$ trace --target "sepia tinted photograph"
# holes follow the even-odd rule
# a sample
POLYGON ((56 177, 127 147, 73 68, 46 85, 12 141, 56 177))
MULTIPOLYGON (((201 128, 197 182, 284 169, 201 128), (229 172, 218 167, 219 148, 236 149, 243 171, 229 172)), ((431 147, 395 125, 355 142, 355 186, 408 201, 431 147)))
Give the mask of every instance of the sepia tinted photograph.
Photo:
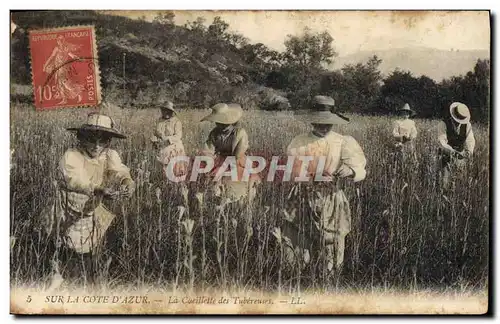
POLYGON ((23 10, 10 13, 10 314, 78 314, 193 315, 216 314, 359 315, 486 314, 490 308, 490 206, 491 16, 489 11, 443 11, 157 10, 23 10))

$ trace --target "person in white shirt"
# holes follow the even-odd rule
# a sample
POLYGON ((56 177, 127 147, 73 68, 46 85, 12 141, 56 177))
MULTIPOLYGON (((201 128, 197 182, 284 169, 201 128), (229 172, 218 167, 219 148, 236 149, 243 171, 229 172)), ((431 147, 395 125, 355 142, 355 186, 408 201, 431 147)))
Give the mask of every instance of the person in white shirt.
MULTIPOLYGON (((182 124, 177 115, 177 113, 172 102, 159 99, 156 101, 156 105, 161 109, 161 118, 157 125, 151 140, 155 146, 159 151, 156 159, 162 164, 165 174, 168 165, 171 159, 176 156, 185 156, 185 150, 182 141, 182 124)), ((186 173, 187 165, 183 162, 176 162, 174 172, 175 176, 180 176, 186 173)))
POLYGON ((392 135, 396 156, 404 159, 410 157, 416 161, 415 140, 418 134, 416 126, 414 121, 409 118, 412 117, 416 114, 410 107, 407 102, 403 107, 397 110, 399 118, 393 122, 392 135))
POLYGON ((450 105, 449 110, 450 114, 445 117, 438 125, 438 138, 440 161, 440 176, 442 188, 446 189, 450 188, 452 174, 459 172, 465 167, 466 161, 472 158, 475 146, 475 139, 470 121, 470 112, 468 108, 465 104, 459 102, 455 102, 450 105))
MULTIPOLYGON (((169 178, 167 172, 172 172, 172 177, 179 177, 187 174, 188 170, 188 163, 185 161, 177 161, 169 171, 169 163, 176 157, 185 157, 186 154, 182 139, 183 130, 181 122, 172 102, 160 97, 155 101, 155 105, 160 108, 161 113, 161 117, 157 124, 151 139, 151 141, 157 150, 157 160, 161 167, 164 183, 169 183, 169 178)), ((169 190, 164 191, 174 193, 173 198, 171 194, 167 199, 171 201, 178 196, 182 198, 182 202, 184 206, 188 206, 189 202, 188 187, 186 181, 175 183, 173 191, 169 190)))
POLYGON ((299 135, 292 140, 287 149, 288 156, 296 156, 292 172, 292 181, 301 173, 302 163, 297 158, 301 156, 314 157, 308 165, 307 174, 311 181, 303 182, 298 181, 292 184, 292 189, 287 201, 292 204, 285 213, 285 220, 282 234, 290 240, 290 246, 286 247, 286 259, 293 266, 297 261, 302 262, 302 266, 309 262, 312 253, 325 252, 327 269, 330 271, 341 266, 344 260, 345 238, 351 228, 351 211, 349 202, 340 185, 342 179, 348 179, 354 182, 363 181, 366 175, 366 159, 362 149, 353 137, 339 134, 332 130, 334 125, 345 124, 349 122, 346 118, 331 112, 335 103, 332 98, 324 96, 315 96, 313 100, 313 111, 306 116, 306 121, 312 125, 312 131, 299 135), (325 162, 322 175, 326 181, 315 181, 315 176, 319 163, 323 158, 325 162), (297 205, 301 200, 306 203, 297 205))
POLYGON ((113 120, 108 116, 97 113, 90 113, 84 125, 67 129, 75 132, 78 141, 76 146, 67 150, 62 157, 59 163, 54 193, 50 199, 49 207, 42 212, 41 224, 46 233, 56 240, 56 251, 53 261, 54 269, 53 279, 59 276, 68 277, 72 279, 84 279, 92 284, 94 273, 93 257, 100 247, 105 234, 115 216, 103 204, 104 200, 116 200, 130 198, 135 190, 135 184, 131 177, 129 168, 123 164, 118 152, 110 148, 112 138, 127 138, 115 129, 113 120))

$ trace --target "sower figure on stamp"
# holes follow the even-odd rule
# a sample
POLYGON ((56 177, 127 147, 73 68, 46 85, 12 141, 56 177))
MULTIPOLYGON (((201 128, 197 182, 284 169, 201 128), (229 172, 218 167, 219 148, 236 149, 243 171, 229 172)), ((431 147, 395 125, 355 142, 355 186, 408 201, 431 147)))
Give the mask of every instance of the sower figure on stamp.
POLYGON ((332 131, 333 125, 348 124, 348 119, 330 111, 334 106, 334 99, 324 96, 315 96, 313 100, 312 110, 306 117, 306 121, 312 125, 312 131, 295 137, 287 148, 288 156, 296 156, 291 180, 295 180, 288 199, 290 205, 285 215, 283 235, 289 239, 291 244, 286 246, 286 258, 291 265, 295 265, 297 261, 302 263, 301 267, 308 263, 314 255, 326 257, 328 272, 342 265, 344 257, 345 239, 351 228, 351 211, 349 202, 341 187, 342 179, 349 179, 355 182, 363 180, 366 174, 365 168, 366 160, 363 151, 355 139, 349 136, 344 136, 332 131), (310 161, 303 171, 299 157, 309 157, 310 161), (297 177, 305 170, 309 181, 301 182, 297 177), (323 177, 322 181, 315 181, 316 171, 323 177))
POLYGON ((260 176, 256 174, 251 174, 248 181, 243 180, 243 176, 246 160, 246 153, 249 147, 249 142, 248 135, 245 129, 240 126, 239 122, 243 114, 243 110, 239 104, 230 104, 220 103, 213 106, 211 114, 203 118, 202 121, 212 121, 216 123, 216 127, 211 131, 204 145, 203 154, 214 158, 214 166, 209 174, 209 179, 215 178, 217 174, 236 166, 237 179, 232 179, 228 176, 224 176, 214 182, 210 180, 209 188, 210 192, 224 202, 252 203, 256 195, 256 190, 257 186, 260 182, 260 176), (235 165, 229 163, 231 158, 235 165), (222 168, 226 170, 219 170, 222 168))
POLYGON ((394 152, 395 162, 399 164, 404 163, 402 162, 416 161, 415 141, 418 133, 414 121, 409 118, 415 115, 415 113, 407 103, 403 107, 397 110, 397 113, 399 117, 393 124, 392 135, 394 146, 394 152))
POLYGON ((54 280, 61 282, 59 269, 64 277, 73 279, 84 278, 92 283, 95 273, 94 257, 98 250, 106 231, 115 217, 102 203, 106 200, 114 200, 131 197, 136 188, 128 168, 123 164, 117 151, 110 148, 112 138, 125 138, 125 136, 115 129, 113 120, 108 116, 95 113, 90 113, 85 125, 67 130, 76 132, 78 143, 76 147, 68 149, 64 154, 59 163, 57 184, 50 206, 42 215, 42 223, 47 233, 56 239, 56 252, 54 256, 55 274, 52 278, 55 285, 54 280))
POLYGON ((468 108, 465 104, 458 102, 453 102, 449 108, 449 115, 447 114, 439 124, 438 133, 439 152, 440 158, 439 170, 442 189, 449 189, 451 185, 451 177, 455 174, 463 172, 466 165, 466 161, 472 158, 475 146, 475 139, 470 121, 470 113, 468 108))
MULTIPOLYGON (((160 108, 161 112, 161 118, 157 125, 151 140, 158 151, 157 160, 160 163, 163 175, 163 180, 168 182, 167 172, 173 172, 173 177, 179 177, 187 173, 187 163, 184 161, 177 161, 170 171, 168 167, 171 160, 177 156, 184 156, 186 155, 182 139, 182 123, 177 117, 177 113, 172 102, 160 98, 156 100, 156 106, 160 108)), ((183 199, 184 205, 187 206, 188 202, 188 191, 186 183, 182 182, 174 187, 178 188, 183 199)))
POLYGON ((57 104, 66 104, 68 99, 73 99, 77 98, 78 103, 82 101, 82 93, 84 89, 83 85, 76 82, 70 76, 75 73, 74 68, 71 62, 78 60, 79 58, 74 52, 79 49, 79 45, 72 44, 65 40, 64 35, 59 35, 57 38, 57 44, 43 66, 43 71, 49 74, 53 74, 54 79, 57 91, 55 96, 62 100, 57 104))

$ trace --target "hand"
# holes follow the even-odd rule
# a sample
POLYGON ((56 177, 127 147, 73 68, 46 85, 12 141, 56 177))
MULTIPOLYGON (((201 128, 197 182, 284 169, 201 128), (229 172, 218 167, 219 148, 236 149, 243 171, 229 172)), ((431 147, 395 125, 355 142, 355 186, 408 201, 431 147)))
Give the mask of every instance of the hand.
POLYGON ((98 196, 102 196, 104 198, 113 200, 117 198, 119 194, 120 193, 109 188, 101 188, 99 187, 94 189, 94 195, 98 196))
POLYGON ((344 164, 337 170, 336 176, 342 178, 353 176, 354 176, 354 172, 351 168, 344 164))
POLYGON ((462 151, 463 152, 457 151, 455 151, 455 155, 460 159, 464 159, 466 157, 466 153, 462 151))
POLYGON ((130 180, 128 179, 123 181, 120 187, 120 194, 126 198, 130 198, 133 194, 135 191, 135 184, 130 180))

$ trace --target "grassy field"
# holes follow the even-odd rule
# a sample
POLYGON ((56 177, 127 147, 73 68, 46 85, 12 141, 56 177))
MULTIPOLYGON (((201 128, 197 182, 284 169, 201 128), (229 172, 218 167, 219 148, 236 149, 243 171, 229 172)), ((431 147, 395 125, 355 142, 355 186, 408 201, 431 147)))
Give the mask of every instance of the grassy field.
MULTIPOLYGON (((280 243, 271 232, 281 224, 280 211, 284 208, 286 200, 282 185, 264 182, 251 218, 245 211, 231 210, 221 215, 211 210, 208 203, 202 214, 184 213, 169 191, 172 187, 161 180, 149 139, 160 113, 154 109, 142 111, 111 109, 107 113, 114 117, 129 139, 114 143, 137 183, 136 195, 122 205, 112 207, 120 214, 113 225, 106 243, 106 249, 99 257, 99 279, 108 289, 123 284, 146 285, 165 284, 174 289, 194 286, 198 289, 234 287, 280 291, 339 289, 369 289, 373 287, 410 290, 431 289, 465 291, 486 288, 488 275, 489 188, 489 129, 473 123, 477 144, 473 163, 456 180, 453 190, 442 194, 436 185, 437 150, 436 139, 437 121, 416 120, 419 133, 417 144, 418 161, 401 167, 395 175, 386 147, 390 126, 390 118, 351 116, 351 124, 336 130, 356 138, 364 150, 368 161, 366 180, 356 185, 348 184, 345 189, 352 203, 353 217, 352 231, 347 237, 344 268, 332 281, 320 268, 308 267, 301 273, 284 271, 280 262, 280 243)), ((47 202, 56 166, 61 156, 74 140, 64 127, 82 124, 88 111, 84 109, 38 112, 30 107, 18 105, 11 107, 11 148, 15 150, 12 156, 11 187, 11 235, 18 237, 11 251, 11 277, 13 284, 35 283, 49 273, 50 248, 44 235, 34 227, 35 221, 47 202)), ((308 129, 307 125, 287 114, 250 111, 245 113, 242 123, 250 135, 250 153, 283 155, 287 145, 294 136, 308 129)), ((184 130, 183 141, 189 154, 196 154, 214 124, 198 122, 208 111, 186 111, 179 112, 184 130)))

